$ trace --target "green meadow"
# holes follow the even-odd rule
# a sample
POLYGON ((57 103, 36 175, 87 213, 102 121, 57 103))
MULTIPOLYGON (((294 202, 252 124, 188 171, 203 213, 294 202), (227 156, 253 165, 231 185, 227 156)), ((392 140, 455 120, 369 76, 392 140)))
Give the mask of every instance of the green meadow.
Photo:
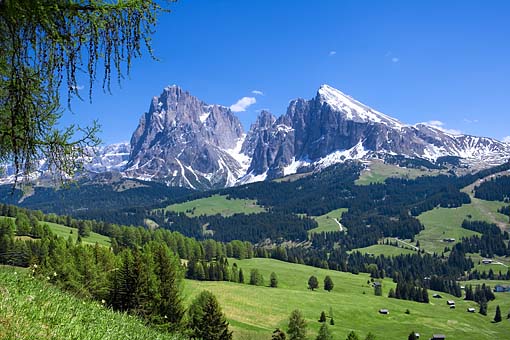
POLYGON ((381 244, 377 244, 363 248, 354 249, 364 254, 372 254, 375 256, 383 255, 388 256, 397 256, 403 254, 415 254, 417 251, 406 248, 399 247, 392 245, 381 244))
MULTIPOLYGON (((341 208, 334 210, 320 216, 312 216, 313 219, 318 223, 318 227, 313 229, 309 230, 309 233, 316 233, 334 231, 339 231, 340 229, 339 224, 334 220, 340 221, 343 214, 348 209, 344 208, 341 208)), ((347 229, 345 226, 341 227, 347 229)))
POLYGON ((437 208, 420 214, 418 218, 425 228, 416 237, 420 244, 426 251, 440 253, 447 246, 451 248, 452 243, 442 242, 446 238, 454 238, 456 243, 463 237, 468 237, 474 235, 479 235, 479 233, 464 229, 461 227, 463 220, 476 220, 501 224, 508 228, 508 217, 497 212, 498 209, 505 205, 503 202, 496 202, 488 201, 472 198, 472 203, 463 205, 457 208, 437 208))
POLYGON ((443 333, 450 339, 470 339, 474 340, 507 339, 510 332, 510 322, 506 320, 497 324, 491 322, 495 312, 496 304, 500 304, 504 316, 510 308, 510 299, 505 297, 489 303, 488 317, 477 313, 473 314, 466 311, 468 307, 478 307, 474 302, 467 302, 441 292, 443 299, 434 299, 430 290, 431 302, 427 304, 387 298, 388 290, 396 285, 389 279, 383 280, 383 296, 375 296, 372 288, 367 282, 371 278, 366 274, 356 275, 267 259, 256 258, 245 260, 230 260, 231 263, 236 262, 248 279, 250 269, 257 269, 263 274, 267 286, 271 271, 278 275, 279 287, 273 288, 226 282, 204 282, 187 280, 185 286, 185 294, 188 301, 202 290, 209 290, 216 295, 234 331, 234 339, 270 339, 272 331, 278 327, 287 331, 288 318, 292 310, 301 309, 308 324, 308 338, 312 339, 316 337, 320 324, 317 320, 323 310, 329 316, 331 310, 336 325, 330 326, 335 339, 345 339, 352 329, 363 339, 370 332, 374 333, 378 339, 406 339, 412 330, 421 333, 423 339, 428 339, 432 334, 443 333), (314 275, 319 279, 320 289, 313 291, 307 290, 307 282, 310 275, 314 275), (331 293, 322 289, 325 275, 330 275, 335 285, 331 293), (456 300, 457 309, 451 309, 445 304, 448 299, 456 300), (390 315, 382 315, 377 312, 382 308, 389 309, 390 315))
MULTIPOLYGON (((39 222, 40 225, 48 225, 51 231, 55 234, 60 237, 68 238, 71 237, 76 242, 78 235, 78 229, 50 222, 40 221, 39 222)), ((109 237, 93 232, 91 232, 90 236, 82 238, 82 242, 92 244, 98 243, 98 244, 109 247, 111 242, 109 237)), ((0 218, 6 219, 10 219, 14 220, 14 218, 2 216, 0 218)))
POLYGON ((406 168, 400 167, 395 165, 387 164, 377 161, 372 161, 368 166, 368 168, 362 172, 358 180, 354 181, 358 185, 368 185, 374 183, 383 183, 388 178, 393 177, 413 179, 422 176, 433 176, 441 173, 437 170, 419 169, 406 168))
POLYGON ((259 206, 255 200, 243 199, 227 199, 227 196, 219 195, 214 195, 209 197, 172 205, 165 208, 165 211, 180 212, 184 212, 187 216, 192 217, 203 215, 214 215, 219 214, 223 216, 231 216, 237 213, 252 214, 266 211, 263 207, 259 206))

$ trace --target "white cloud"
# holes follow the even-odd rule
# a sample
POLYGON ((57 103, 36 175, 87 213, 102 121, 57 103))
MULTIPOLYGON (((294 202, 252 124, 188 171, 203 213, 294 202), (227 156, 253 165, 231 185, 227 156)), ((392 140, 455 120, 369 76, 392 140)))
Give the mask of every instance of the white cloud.
POLYGON ((477 123, 478 123, 478 119, 468 119, 467 118, 463 119, 464 122, 468 124, 477 123))
POLYGON ((459 135, 463 133, 459 130, 446 128, 444 122, 437 120, 430 120, 432 121, 425 122, 422 124, 428 125, 435 128, 447 133, 454 135, 459 135))
POLYGON ((502 141, 506 143, 509 143, 510 145, 510 136, 507 136, 503 138, 502 141))
POLYGON ((337 52, 333 50, 329 52, 329 56, 333 56, 337 54, 337 52))
POLYGON ((73 90, 80 90, 84 89, 84 86, 82 85, 72 85, 71 88, 73 90))
POLYGON ((398 63, 400 59, 397 57, 392 57, 391 60, 393 63, 398 63))
POLYGON ((251 92, 252 94, 264 96, 264 93, 262 91, 258 90, 252 90, 251 92))
POLYGON ((250 106, 256 103, 256 98, 252 97, 244 97, 240 99, 237 102, 229 107, 234 112, 244 112, 250 106))

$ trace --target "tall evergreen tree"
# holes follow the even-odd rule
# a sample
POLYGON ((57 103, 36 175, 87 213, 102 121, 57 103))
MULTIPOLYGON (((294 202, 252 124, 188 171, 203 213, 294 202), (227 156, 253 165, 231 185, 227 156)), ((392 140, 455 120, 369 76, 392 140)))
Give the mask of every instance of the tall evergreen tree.
POLYGON ((308 289, 311 289, 313 292, 313 290, 318 288, 319 284, 318 283, 317 277, 311 275, 308 281, 308 289))
POLYGON ((210 291, 202 291, 192 302, 188 311, 188 327, 192 339, 211 340, 232 340, 232 332, 229 331, 228 327, 229 325, 224 316, 215 296, 210 291))
POLYGON ((318 335, 316 338, 316 340, 333 340, 333 337, 326 322, 323 322, 319 330, 318 335))
POLYGON ((307 324, 300 310, 293 310, 289 318, 288 330, 287 333, 289 337, 289 340, 305 340, 306 338, 307 324))
POLYGON ((325 277, 324 282, 324 289, 329 292, 333 289, 334 285, 334 284, 330 276, 329 275, 325 277))
POLYGON ((272 272, 270 275, 270 287, 275 288, 277 288, 278 284, 278 281, 277 276, 275 272, 272 272))
POLYGON ((165 325, 168 329, 173 330, 180 329, 182 318, 184 314, 184 309, 181 294, 181 286, 183 275, 183 270, 180 264, 180 260, 170 251, 166 245, 162 244, 155 244, 154 251, 155 273, 159 280, 158 297, 155 303, 155 309, 160 317, 159 322, 165 325))
POLYGON ((494 319, 494 322, 501 322, 502 320, 501 312, 500 307, 501 306, 497 305, 494 319))
POLYGON ((376 340, 376 338, 374 334, 370 332, 369 332, 366 337, 365 340, 376 340))
POLYGON ((326 322, 326 315, 324 311, 322 311, 320 315, 320 317, 318 321, 322 323, 326 322))
POLYGON ((359 338, 357 334, 353 331, 351 331, 348 335, 346 339, 347 340, 359 340, 359 338))

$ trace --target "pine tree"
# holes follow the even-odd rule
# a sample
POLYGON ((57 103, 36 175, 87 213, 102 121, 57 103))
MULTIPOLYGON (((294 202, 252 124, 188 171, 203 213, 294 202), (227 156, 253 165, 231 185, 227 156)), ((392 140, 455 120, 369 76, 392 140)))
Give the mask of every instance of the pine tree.
POLYGON ((330 330, 329 329, 327 323, 324 322, 321 326, 319 330, 318 337, 317 335, 316 340, 333 340, 333 337, 330 330))
POLYGON ((326 321, 326 315, 324 311, 322 311, 320 317, 318 321, 322 323, 325 323, 326 321))
POLYGON ((278 281, 277 276, 275 272, 272 272, 270 276, 270 287, 275 288, 277 288, 278 284, 278 281))
POLYGON ((239 269, 239 283, 244 283, 244 277, 243 270, 241 269, 239 269))
POLYGON ((329 292, 333 289, 334 285, 334 284, 330 276, 326 276, 324 280, 324 289, 329 292))
POLYGON ((500 307, 501 306, 497 305, 494 319, 494 322, 501 322, 502 320, 501 312, 500 307))
POLYGON ((314 291, 312 290, 317 289, 319 285, 318 282, 317 278, 314 276, 310 276, 310 277, 308 281, 308 289, 312 289, 310 290, 314 291))
POLYGON ((352 331, 347 335, 349 336, 345 339, 348 340, 359 340, 359 338, 357 334, 353 331, 352 331))
POLYGON ((169 330, 175 330, 180 328, 182 319, 184 314, 184 309, 181 294, 181 286, 183 275, 183 271, 178 258, 170 251, 166 245, 162 244, 154 245, 154 251, 155 273, 159 280, 158 294, 158 298, 155 302, 155 309, 159 318, 159 323, 164 324, 169 330))
POLYGON ((287 333, 289 337, 289 340, 302 340, 306 339, 306 330, 307 326, 306 322, 303 317, 302 313, 298 310, 293 310, 289 318, 288 330, 287 333))
POLYGON ((228 340, 232 339, 232 332, 229 331, 228 327, 229 325, 224 316, 215 296, 210 291, 202 291, 193 301, 190 306, 188 313, 188 328, 190 331, 191 338, 206 340, 228 340))
POLYGON ((376 338, 374 334, 370 332, 369 332, 366 337, 365 340, 376 340, 376 338))
POLYGON ((331 317, 330 321, 330 325, 335 325, 335 322, 333 317, 331 317))

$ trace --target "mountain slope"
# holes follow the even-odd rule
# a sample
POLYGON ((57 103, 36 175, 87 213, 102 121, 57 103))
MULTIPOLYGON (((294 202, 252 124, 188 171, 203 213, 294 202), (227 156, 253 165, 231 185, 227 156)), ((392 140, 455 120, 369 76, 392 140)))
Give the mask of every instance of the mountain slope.
POLYGON ((273 124, 262 129, 251 129, 246 140, 257 141, 249 150, 253 150, 252 161, 248 173, 249 178, 276 178, 296 172, 301 168, 312 169, 322 168, 349 159, 383 158, 387 155, 399 155, 422 158, 434 161, 441 156, 454 156, 463 158, 465 163, 481 167, 485 167, 503 163, 510 153, 509 145, 490 138, 461 135, 453 135, 436 128, 424 124, 406 125, 359 102, 328 85, 322 85, 314 98, 310 100, 298 99, 291 101, 285 115, 275 120, 273 124))
POLYGON ((125 175, 129 177, 135 177, 143 179, 155 179, 163 181, 170 185, 188 187, 194 189, 200 189, 214 187, 231 186, 244 171, 243 166, 250 161, 240 155, 240 147, 244 139, 243 130, 239 120, 230 109, 223 106, 207 104, 176 86, 168 86, 159 97, 154 97, 151 103, 149 111, 143 115, 138 126, 131 139, 131 152, 125 175))

